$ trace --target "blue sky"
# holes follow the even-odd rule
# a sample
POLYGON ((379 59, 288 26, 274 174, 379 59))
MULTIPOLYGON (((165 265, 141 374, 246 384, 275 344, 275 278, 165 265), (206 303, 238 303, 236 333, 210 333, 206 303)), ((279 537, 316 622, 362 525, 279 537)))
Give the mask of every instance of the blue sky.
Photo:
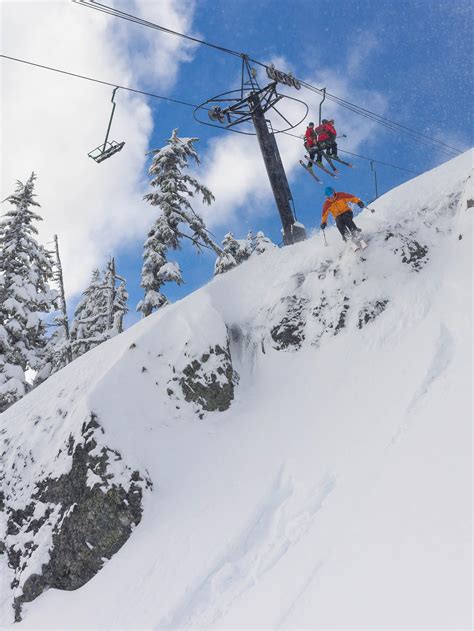
MULTIPOLYGON (((274 0, 254 2, 245 1, 197 2, 193 28, 205 39, 251 55, 263 62, 277 56, 288 59, 297 76, 305 76, 320 65, 338 76, 355 57, 362 57, 363 69, 355 74, 350 100, 369 109, 375 109, 364 98, 363 89, 376 90, 387 99, 386 117, 460 148, 469 147, 472 92, 471 51, 471 13, 468 2, 393 1, 279 2, 274 0)), ((201 46, 195 53, 193 61, 181 68, 179 82, 172 94, 197 103, 224 91, 237 88, 238 60, 201 46)), ((377 126, 370 138, 359 147, 357 153, 421 172, 449 158, 443 153, 377 126)), ((210 137, 227 132, 197 125, 186 108, 159 105, 156 110, 152 144, 158 146, 170 127, 178 126, 184 135, 199 135, 201 150, 210 137)), ((319 224, 322 190, 302 171, 290 182, 298 216, 309 228, 319 224)), ((373 176, 368 162, 354 158, 355 170, 344 169, 335 187, 353 192, 365 199, 373 198, 373 176)), ((251 216, 237 217, 227 227, 243 238, 247 229, 262 229, 277 241, 280 227, 276 210, 269 199, 269 208, 253 220, 251 216)), ((174 299, 202 283, 211 273, 212 261, 202 257, 198 267, 187 249, 180 258, 187 283, 179 288, 169 287, 167 294, 174 299)), ((376 164, 379 192, 383 192, 409 179, 411 174, 376 164)), ((228 163, 228 177, 232 178, 233 160, 230 153, 228 163)), ((220 238, 226 232, 223 227, 215 232, 220 238)), ((327 102, 326 115, 332 114, 331 103, 327 102)), ((304 89, 294 96, 305 99, 304 89)), ((139 265, 134 264, 133 275, 137 275, 139 265)), ((317 119, 317 112, 311 112, 309 118, 317 119)), ((329 82, 327 90, 334 92, 329 82)))
MULTIPOLYGON (((245 53, 263 62, 278 60, 277 66, 352 102, 463 150, 472 145, 472 8, 469 0, 398 0, 287 1, 283 0, 221 0, 172 3, 177 5, 185 29, 200 38, 245 53)), ((200 45, 186 52, 188 60, 178 63, 171 80, 159 66, 169 64, 169 58, 143 53, 143 46, 168 46, 175 37, 126 23, 127 37, 123 37, 124 22, 68 2, 58 20, 86 20, 89 28, 105 29, 102 45, 111 58, 125 52, 132 68, 128 72, 105 66, 95 69, 84 56, 67 63, 65 42, 48 56, 46 63, 129 85, 197 104, 219 93, 239 88, 240 60, 200 45)), ((151 117, 140 131, 140 148, 159 148, 175 126, 183 136, 199 136, 203 180, 217 182, 218 203, 208 221, 218 241, 228 230, 242 238, 248 230, 263 230, 275 241, 280 241, 280 223, 267 181, 254 182, 245 170, 244 160, 257 167, 261 162, 257 141, 196 123, 189 108, 148 99, 151 117)), ((322 115, 336 118, 338 133, 348 133, 347 140, 340 140, 340 147, 417 172, 422 172, 450 158, 434 147, 418 144, 409 136, 396 134, 378 125, 368 127, 365 118, 337 109, 328 100, 322 115)), ((141 255, 146 226, 152 224, 156 210, 141 203, 142 194, 147 191, 146 167, 142 160, 126 205, 136 204, 136 215, 123 219, 122 238, 117 237, 107 250, 116 256, 119 271, 127 277, 131 311, 128 322, 135 320, 134 307, 141 297, 140 280, 141 255)), ((278 137, 299 219, 311 230, 319 226, 324 187, 318 187, 296 162, 304 153, 300 140, 278 137)), ((195 255, 187 246, 175 257, 182 266, 185 283, 182 287, 167 286, 164 293, 174 301, 210 279, 215 257, 195 255)), ((117 117, 110 137, 128 142, 123 151, 108 162, 116 161, 113 166, 93 165, 102 179, 116 177, 114 169, 124 168, 138 146, 127 133, 131 120, 123 120, 128 113, 125 93, 118 91, 117 117)), ((356 169, 342 169, 340 180, 328 182, 368 200, 374 197, 373 175, 368 161, 351 157, 356 169)), ((110 102, 109 90, 76 80, 82 91, 99 92, 104 106, 86 111, 96 126, 99 144, 105 130, 110 102)), ((413 177, 409 173, 376 164, 380 194, 413 177)), ((308 120, 317 120, 317 97, 304 89, 290 94, 311 104, 308 120)), ((148 2, 124 2, 120 5, 133 13, 139 7, 141 15, 157 22, 148 2)), ((66 109, 73 80, 59 77, 66 109)), ((4 53, 22 56, 21 36, 4 53)), ((44 46, 33 51, 35 60, 45 63, 44 46)), ((18 158, 16 169, 30 169, 25 156, 18 158)), ((175 15, 168 25, 162 12, 160 24, 176 28, 175 15)), ((86 203, 95 203, 91 191, 86 203)), ((69 248, 67 236, 63 240, 65 250, 69 248)))

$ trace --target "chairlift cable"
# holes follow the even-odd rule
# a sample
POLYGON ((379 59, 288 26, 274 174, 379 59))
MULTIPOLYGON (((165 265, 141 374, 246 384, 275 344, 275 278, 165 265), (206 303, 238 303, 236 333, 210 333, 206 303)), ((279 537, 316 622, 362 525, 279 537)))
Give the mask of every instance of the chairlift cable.
MULTIPOLYGON (((394 122, 387 118, 359 106, 327 92, 326 95, 328 100, 332 100, 340 106, 345 108, 352 112, 369 119, 389 129, 398 133, 403 133, 410 136, 414 140, 423 144, 433 144, 440 145, 446 153, 457 155, 462 152, 461 150, 424 134, 399 123, 394 122), (429 143, 421 141, 422 138, 430 142, 429 143), (419 136, 419 138, 414 137, 419 136)), ((301 85, 314 92, 322 94, 323 91, 310 84, 300 80, 301 85)))
MULTIPOLYGON (((215 49, 225 53, 245 59, 264 68, 268 68, 268 65, 245 54, 201 39, 190 36, 157 24, 93 0, 72 0, 77 4, 103 12, 116 17, 186 39, 215 49)), ((327 98, 335 102, 341 106, 355 113, 370 119, 379 124, 395 132, 408 134, 414 140, 414 136, 418 136, 439 147, 445 147, 444 152, 449 155, 457 155, 463 152, 461 150, 408 127, 402 124, 398 123, 330 93, 327 93, 327 98)), ((303 86, 310 90, 321 94, 322 90, 307 82, 297 79, 303 86)))
POLYGON ((131 14, 125 12, 114 7, 110 7, 94 0, 71 0, 76 4, 81 5, 87 8, 91 8, 125 20, 139 24, 169 34, 175 35, 199 44, 204 45, 237 57, 242 57, 242 53, 233 50, 219 45, 208 42, 204 40, 181 33, 131 14))
POLYGON ((148 92, 114 83, 109 82, 97 79, 92 77, 71 72, 56 68, 17 58, 2 54, 0 54, 0 58, 3 58, 14 61, 59 73, 97 83, 115 88, 116 87, 128 91, 159 99, 186 106, 196 108, 196 105, 191 103, 182 101, 148 92))
MULTIPOLYGON (((117 87, 124 90, 165 101, 171 102, 176 104, 183 105, 196 109, 197 105, 191 103, 170 98, 115 83, 108 82, 85 75, 79 74, 25 60, 2 54, 0 54, 0 58, 3 58, 35 67, 52 71, 61 74, 113 87, 117 87)), ((373 161, 379 164, 418 175, 419 173, 402 167, 371 158, 355 153, 340 149, 341 152, 361 158, 368 161, 373 161)), ((284 134, 295 138, 302 142, 302 138, 295 134, 285 131, 284 134)), ((232 131, 223 127, 222 129, 228 131, 232 131)))

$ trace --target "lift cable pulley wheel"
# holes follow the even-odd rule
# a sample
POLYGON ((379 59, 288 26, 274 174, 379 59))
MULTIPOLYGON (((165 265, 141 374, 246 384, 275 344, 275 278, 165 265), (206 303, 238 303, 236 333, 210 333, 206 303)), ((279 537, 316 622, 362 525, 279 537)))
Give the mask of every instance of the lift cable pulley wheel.
POLYGON ((284 129, 275 129, 275 134, 290 131, 302 123, 308 114, 308 107, 305 102, 285 94, 278 93, 276 89, 277 83, 273 82, 263 88, 257 90, 243 86, 239 89, 223 93, 212 98, 199 105, 194 111, 194 118, 199 123, 219 128, 224 127, 231 131, 246 135, 255 135, 256 132, 252 124, 253 115, 252 106, 256 95, 259 99, 261 107, 264 113, 272 109, 285 123, 284 129), (304 114, 297 123, 292 123, 276 108, 276 104, 284 98, 301 104, 304 108, 304 114), (250 123, 246 129, 235 129, 243 123, 250 123), (203 111, 207 111, 208 120, 202 115, 203 111))

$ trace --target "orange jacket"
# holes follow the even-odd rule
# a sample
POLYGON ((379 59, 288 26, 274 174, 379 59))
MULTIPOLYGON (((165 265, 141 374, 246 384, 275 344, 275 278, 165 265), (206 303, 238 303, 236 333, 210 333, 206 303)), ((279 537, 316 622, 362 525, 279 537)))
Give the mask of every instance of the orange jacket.
POLYGON ((329 211, 333 216, 335 218, 343 213, 352 210, 348 205, 348 202, 357 203, 361 201, 359 198, 344 192, 338 192, 326 200, 323 205, 322 218, 323 223, 327 222, 329 211))

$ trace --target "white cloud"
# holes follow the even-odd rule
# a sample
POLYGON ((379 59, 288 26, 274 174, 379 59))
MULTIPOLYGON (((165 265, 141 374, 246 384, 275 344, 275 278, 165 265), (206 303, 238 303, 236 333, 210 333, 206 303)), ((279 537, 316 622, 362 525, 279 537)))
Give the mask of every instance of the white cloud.
MULTIPOLYGON (((2 200, 13 191, 17 179, 25 181, 33 170, 38 174, 37 192, 44 219, 39 232, 43 242, 51 241, 54 232, 59 235, 68 293, 76 293, 84 288, 93 267, 104 263, 104 259, 127 241, 143 234, 150 220, 145 204, 141 201, 146 185, 143 169, 153 123, 150 109, 144 97, 120 90, 116 94, 117 107, 109 139, 127 142, 119 157, 96 164, 87 156, 88 152, 103 142, 111 110, 111 88, 1 59, 2 110, 1 193, 2 200)), ((138 79, 145 76, 145 68, 153 68, 151 78, 161 80, 162 93, 175 82, 180 63, 189 58, 192 49, 183 40, 149 30, 76 5, 67 0, 51 2, 2 2, 2 53, 125 85, 137 86, 138 79), (138 46, 139 54, 132 53, 138 46)), ((158 3, 127 3, 127 11, 140 13, 152 20, 159 20, 175 30, 190 31, 194 3, 165 0, 158 3)))
MULTIPOLYGON (((133 74, 134 82, 139 82, 141 86, 156 89, 156 85, 160 85, 160 90, 169 89, 174 83, 180 64, 191 60, 194 51, 197 45, 181 38, 117 18, 115 25, 116 40, 122 50, 126 51, 128 42, 133 38, 134 45, 133 54, 128 54, 127 61, 133 74)), ((122 10, 135 15, 150 22, 163 25, 171 30, 188 34, 191 30, 194 13, 194 3, 186 0, 159 0, 159 2, 136 2, 132 7, 129 0, 117 2, 113 4, 122 10)))
MULTIPOLYGON (((199 207, 210 228, 237 224, 237 215, 243 222, 250 213, 254 217, 268 211, 267 203, 272 197, 271 190, 256 137, 239 135, 223 131, 221 136, 209 143, 208 150, 203 157, 203 163, 198 175, 214 193, 217 201, 210 207, 199 207)), ((362 68, 362 56, 356 64, 348 60, 343 69, 327 68, 303 79, 316 87, 326 87, 328 92, 382 114, 387 103, 382 95, 373 90, 362 89, 357 86, 358 73, 362 68)), ((300 168, 298 162, 304 156, 303 137, 307 124, 311 120, 317 122, 321 96, 304 88, 298 90, 281 86, 277 90, 308 103, 310 116, 290 133, 300 136, 301 140, 285 134, 277 134, 277 142, 290 184, 300 168)), ((348 135, 338 143, 349 151, 357 152, 375 135, 377 128, 375 123, 357 115, 327 99, 323 107, 323 117, 335 119, 338 133, 348 135)), ((304 114, 304 108, 301 104, 285 99, 278 104, 278 109, 291 121, 299 121, 304 114)), ((283 57, 271 60, 276 68, 299 75, 283 57)), ((275 129, 286 128, 285 122, 274 113, 270 117, 275 129)), ((262 72, 259 76, 260 85, 265 86, 269 79, 262 72)), ((375 50, 375 43, 369 47, 371 52, 375 50)), ((241 81, 235 80, 236 86, 241 81)))
POLYGON ((379 50, 381 45, 377 36, 371 31, 366 31, 357 34, 351 38, 351 44, 349 54, 347 60, 347 71, 352 76, 356 74, 357 75, 364 70, 364 65, 373 54, 375 52, 379 50))

